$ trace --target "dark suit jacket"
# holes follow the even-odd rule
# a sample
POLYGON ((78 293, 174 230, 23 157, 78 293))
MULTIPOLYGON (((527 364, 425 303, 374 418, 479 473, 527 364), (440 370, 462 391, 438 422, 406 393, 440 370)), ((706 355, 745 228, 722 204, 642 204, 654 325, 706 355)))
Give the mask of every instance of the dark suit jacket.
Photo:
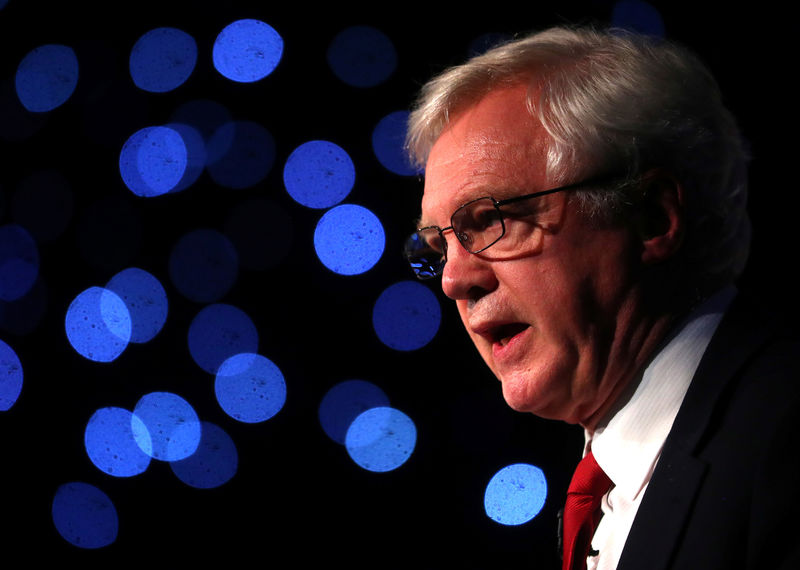
POLYGON ((800 569, 800 468, 797 451, 800 392, 800 336, 765 315, 764 310, 740 296, 733 302, 705 353, 678 414, 639 509, 621 557, 618 570, 800 569))

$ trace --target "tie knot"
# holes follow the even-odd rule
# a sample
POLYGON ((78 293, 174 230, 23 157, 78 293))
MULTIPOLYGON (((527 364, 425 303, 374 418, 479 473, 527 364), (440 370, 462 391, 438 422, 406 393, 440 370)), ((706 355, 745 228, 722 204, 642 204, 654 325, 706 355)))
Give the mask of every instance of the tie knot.
POLYGON ((580 461, 575 471, 568 490, 568 494, 577 494, 590 495, 598 500, 608 490, 611 485, 611 481, 597 463, 591 451, 580 461))

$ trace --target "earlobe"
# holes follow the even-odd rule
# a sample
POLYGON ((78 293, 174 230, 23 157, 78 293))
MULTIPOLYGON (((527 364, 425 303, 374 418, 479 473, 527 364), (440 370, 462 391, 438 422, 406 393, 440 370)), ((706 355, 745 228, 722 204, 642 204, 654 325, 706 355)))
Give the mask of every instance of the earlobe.
POLYGON ((683 187, 677 179, 666 171, 655 170, 647 173, 643 179, 643 200, 639 214, 638 225, 642 242, 642 262, 649 265, 663 262, 675 256, 682 244, 685 232, 685 220, 683 187))

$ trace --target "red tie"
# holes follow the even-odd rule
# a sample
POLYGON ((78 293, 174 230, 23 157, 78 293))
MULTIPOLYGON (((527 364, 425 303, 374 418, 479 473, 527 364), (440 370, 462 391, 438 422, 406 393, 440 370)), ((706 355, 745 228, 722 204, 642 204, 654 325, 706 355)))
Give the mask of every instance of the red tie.
POLYGON ((589 452, 579 463, 574 474, 569 487, 563 515, 563 529, 564 545, 563 570, 582 570, 586 568, 586 560, 594 532, 601 515, 600 505, 603 495, 610 489, 611 481, 594 459, 593 454, 589 452))

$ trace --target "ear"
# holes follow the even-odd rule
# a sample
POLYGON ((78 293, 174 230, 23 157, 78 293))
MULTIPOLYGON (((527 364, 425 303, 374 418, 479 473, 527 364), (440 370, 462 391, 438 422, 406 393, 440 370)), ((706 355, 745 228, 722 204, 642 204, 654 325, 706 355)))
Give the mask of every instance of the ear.
POLYGON ((666 171, 657 169, 647 172, 644 176, 642 182, 643 199, 636 219, 636 223, 642 243, 641 260, 646 265, 660 263, 675 256, 683 242, 685 231, 685 220, 683 187, 677 179, 666 171))

